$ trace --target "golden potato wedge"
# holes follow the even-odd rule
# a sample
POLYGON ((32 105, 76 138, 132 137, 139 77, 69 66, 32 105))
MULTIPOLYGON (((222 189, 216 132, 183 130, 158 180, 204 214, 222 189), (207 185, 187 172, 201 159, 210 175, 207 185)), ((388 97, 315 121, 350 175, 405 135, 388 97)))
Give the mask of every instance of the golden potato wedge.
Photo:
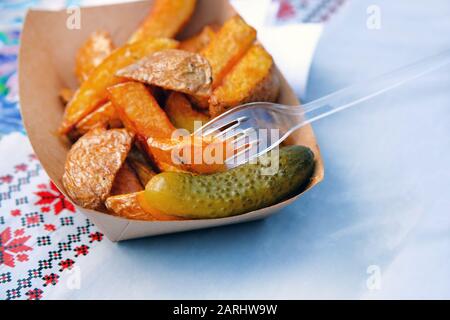
POLYGON ((199 54, 175 49, 169 49, 156 52, 121 70, 116 73, 117 76, 127 78, 163 88, 169 90, 177 91, 200 97, 209 97, 211 94, 212 77, 211 68, 207 60, 199 54))
POLYGON ((194 123, 198 121, 199 127, 209 121, 209 116, 203 113, 193 109, 191 104, 187 98, 181 93, 177 92, 172 92, 167 99, 166 106, 165 110, 172 124, 177 128, 187 129, 190 133, 194 132, 194 123))
POLYGON ((114 215, 125 218, 136 220, 152 221, 155 220, 152 215, 143 210, 137 198, 138 193, 133 193, 129 194, 125 194, 112 196, 107 198, 105 202, 105 205, 110 212, 114 215))
POLYGON ((221 85, 215 89, 210 99, 210 111, 211 117, 216 117, 228 109, 245 103, 260 101, 275 102, 278 97, 280 88, 280 81, 272 58, 268 52, 260 45, 254 45, 231 70, 225 77, 221 85))
POLYGON ((225 22, 224 24, 211 41, 200 53, 208 60, 211 66, 213 75, 213 89, 219 85, 225 75, 231 68, 248 50, 256 39, 256 30, 250 26, 239 16, 234 16, 234 17, 225 22))
POLYGON ((115 129, 107 130, 99 128, 89 132, 78 140, 71 148, 66 158, 65 169, 62 180, 67 193, 75 203, 86 208, 93 209, 101 208, 104 202, 110 193, 117 173, 123 164, 132 144, 133 138, 133 134, 129 133, 126 129, 115 129))
POLYGON ((64 88, 60 90, 59 95, 60 98, 64 105, 68 105, 67 104, 72 98, 74 94, 74 92, 72 89, 68 88, 64 88))
POLYGON ((139 161, 130 159, 129 162, 132 168, 133 168, 137 175, 139 180, 144 187, 152 177, 156 174, 149 165, 146 165, 146 164, 139 161))
POLYGON ((105 58, 109 56, 112 52, 114 50, 114 46, 110 34, 102 31, 98 31, 91 34, 87 41, 82 45, 77 52, 75 63, 75 74, 79 82, 80 83, 84 82, 96 67, 101 64, 105 58))
POLYGON ((112 196, 117 195, 127 194, 135 192, 143 191, 143 186, 140 181, 136 175, 134 171, 128 163, 128 161, 125 161, 122 166, 117 173, 110 193, 112 196))
POLYGON ((136 82, 126 82, 108 88, 109 97, 126 128, 133 132, 146 138, 155 136, 162 137, 170 137, 175 128, 171 123, 164 111, 160 107, 155 99, 143 84, 136 82))
POLYGON ((96 127, 114 128, 118 128, 122 126, 120 119, 112 103, 111 102, 107 102, 99 108, 94 111, 81 120, 75 127, 77 132, 82 135, 96 127))
POLYGON ((180 32, 185 25, 189 20, 195 10, 196 0, 155 0, 149 14, 141 25, 130 38, 129 42, 135 42, 148 37, 163 37, 172 38, 179 32, 180 32))
POLYGON ((141 152, 140 152, 135 148, 133 148, 131 152, 129 154, 127 160, 136 173, 142 185, 145 186, 152 177, 156 174, 151 167, 141 152))
POLYGON ((210 174, 218 172, 222 172, 227 169, 224 163, 225 159, 232 155, 232 145, 222 141, 215 141, 211 139, 198 137, 189 135, 191 136, 180 137, 180 139, 164 138, 151 138, 147 140, 148 145, 154 152, 158 151, 166 154, 176 160, 177 168, 164 167, 162 171, 183 172, 190 172, 198 174, 210 174), (178 165, 180 163, 183 165, 178 165))
POLYGON ((207 46, 211 41, 215 35, 216 34, 212 27, 208 25, 203 28, 201 32, 197 34, 192 37, 185 40, 180 43, 179 49, 192 52, 199 52, 207 46))
POLYGON ((125 218, 134 220, 151 221, 166 221, 185 220, 182 218, 176 217, 164 214, 150 207, 144 197, 143 191, 128 194, 112 196, 106 200, 105 204, 109 211, 114 215, 125 218), (145 205, 141 205, 142 202, 145 205))
POLYGON ((125 79, 115 76, 117 71, 137 61, 143 57, 154 52, 165 49, 174 48, 178 45, 178 41, 162 38, 146 38, 145 40, 124 46, 116 50, 96 68, 78 90, 73 98, 67 106, 64 114, 63 121, 59 129, 59 134, 65 134, 71 130, 80 120, 96 109, 107 100, 107 88, 114 85, 125 81, 125 79))
POLYGON ((160 162, 171 163, 171 154, 160 150, 151 148, 147 145, 147 139, 152 138, 170 138, 175 129, 164 111, 159 106, 154 98, 147 89, 144 84, 136 82, 128 82, 108 88, 110 99, 114 105, 120 118, 127 129, 134 132, 141 148, 145 150, 156 166, 161 170, 160 162))

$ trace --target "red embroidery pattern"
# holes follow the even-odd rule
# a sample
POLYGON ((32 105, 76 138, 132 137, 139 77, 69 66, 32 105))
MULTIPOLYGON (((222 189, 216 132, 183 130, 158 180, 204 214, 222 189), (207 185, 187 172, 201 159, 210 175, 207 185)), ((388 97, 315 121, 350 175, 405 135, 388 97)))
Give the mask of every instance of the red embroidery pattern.
POLYGON ((34 155, 26 155, 27 162, 12 166, 9 174, 0 173, 0 206, 4 209, 0 211, 0 299, 12 300, 20 299, 38 300, 44 298, 46 288, 58 285, 61 281, 61 273, 65 272, 73 267, 79 258, 89 255, 96 243, 101 242, 104 237, 89 220, 80 214, 75 214, 75 208, 46 176, 34 155))
POLYGON ((45 189, 45 191, 34 192, 41 198, 34 205, 43 206, 40 211, 44 212, 48 212, 51 210, 48 206, 53 204, 54 214, 56 215, 60 214, 62 210, 66 209, 72 212, 75 212, 75 209, 72 203, 66 199, 63 195, 51 181, 48 189, 46 185, 42 184, 38 186, 41 189, 45 189))
POLYGON ((4 230, 4 231, 0 233, 0 265, 4 264, 5 265, 11 267, 15 267, 15 256, 18 261, 26 261, 29 257, 25 254, 20 254, 18 257, 18 254, 26 251, 30 251, 33 249, 25 244, 29 240, 31 236, 21 236, 24 232, 18 232, 19 230, 14 231, 14 237, 12 236, 10 226, 4 230))

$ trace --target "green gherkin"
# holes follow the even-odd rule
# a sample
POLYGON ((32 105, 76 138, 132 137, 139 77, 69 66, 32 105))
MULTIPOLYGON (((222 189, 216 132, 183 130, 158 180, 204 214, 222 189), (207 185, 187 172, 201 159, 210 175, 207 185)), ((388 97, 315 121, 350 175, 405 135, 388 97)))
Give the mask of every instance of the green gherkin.
POLYGON ((157 175, 150 180, 146 187, 145 198, 152 207, 164 213, 182 217, 199 219, 227 217, 240 214, 272 205, 293 193, 310 180, 314 167, 314 154, 309 148, 302 146, 287 146, 280 149, 279 156, 279 168, 274 175, 262 175, 262 169, 267 168, 271 165, 268 157, 261 157, 257 164, 246 164, 225 172, 208 175, 193 175, 188 173, 166 172, 157 175))

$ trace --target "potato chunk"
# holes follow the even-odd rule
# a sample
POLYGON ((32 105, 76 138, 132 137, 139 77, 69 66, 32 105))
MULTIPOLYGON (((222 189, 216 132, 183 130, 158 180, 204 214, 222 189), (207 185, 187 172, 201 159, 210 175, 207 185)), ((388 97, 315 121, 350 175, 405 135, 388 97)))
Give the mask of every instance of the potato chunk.
POLYGON ((81 206, 91 209, 96 209, 101 208, 104 202, 109 195, 115 178, 117 173, 123 164, 132 144, 133 134, 129 133, 126 129, 118 129, 106 130, 99 128, 89 132, 78 140, 72 147, 67 156, 65 166, 65 171, 63 177, 63 184, 68 194, 74 202, 81 206))
POLYGON ((115 109, 111 102, 107 102, 99 108, 94 111, 81 120, 76 126, 76 131, 80 134, 84 134, 90 130, 97 127, 104 127, 115 128, 121 126, 121 122, 115 109))
POLYGON ((127 194, 135 192, 142 191, 143 187, 139 180, 134 171, 128 163, 128 160, 123 163, 123 164, 116 176, 110 193, 112 195, 116 195, 127 194))
POLYGON ((272 57, 267 52, 261 45, 254 45, 232 69, 226 76, 220 86, 215 89, 210 100, 210 113, 212 117, 216 117, 228 109, 245 103, 260 101, 275 102, 278 96, 280 87, 280 83, 272 57))
POLYGON ((152 177, 156 175, 156 174, 151 167, 148 162, 146 158, 137 148, 133 148, 129 154, 127 160, 136 173, 142 185, 145 186, 152 177))
POLYGON ((200 125, 204 125, 204 124, 209 121, 209 116, 192 108, 190 101, 181 93, 176 92, 172 92, 167 100, 165 110, 172 124, 177 128, 187 129, 190 133, 194 132, 194 127, 196 120, 200 125))
POLYGON ((107 100, 107 88, 118 83, 124 82, 125 79, 115 76, 115 72, 137 61, 147 55, 157 51, 176 47, 179 43, 174 40, 162 38, 146 38, 146 39, 136 43, 124 46, 116 50, 96 68, 78 90, 73 98, 66 107, 62 123, 59 129, 60 134, 65 134, 71 130, 80 120, 96 109, 107 100))
POLYGON ((155 99, 143 84, 135 82, 129 82, 117 85, 108 89, 110 99, 114 105, 120 118, 127 129, 135 133, 141 148, 145 150, 156 165, 161 169, 160 162, 170 163, 171 159, 170 154, 151 148, 147 145, 147 139, 152 138, 167 138, 171 137, 174 130, 176 130, 163 110, 159 106, 155 99))
POLYGON ((211 94, 211 89, 212 77, 211 68, 207 60, 200 54, 174 49, 156 52, 142 59, 136 63, 118 71, 117 76, 128 78, 166 89, 181 92, 195 96, 202 97, 209 97, 211 94))
POLYGON ((129 194, 125 194, 112 196, 106 200, 105 204, 108 210, 114 215, 125 218, 137 220, 151 221, 155 220, 153 216, 144 211, 138 201, 137 197, 138 193, 133 193, 129 194))
POLYGON ((77 52, 75 63, 75 74, 79 82, 80 83, 84 82, 96 67, 102 63, 104 59, 108 57, 112 52, 114 48, 112 40, 110 36, 107 32, 99 31, 92 33, 88 39, 77 52))
POLYGON ((196 5, 196 0, 155 0, 149 14, 139 28, 130 38, 129 42, 134 42, 150 37, 162 37, 173 38, 177 33, 181 31, 184 26, 189 20, 193 13, 196 5))
POLYGON ((185 40, 180 43, 179 49, 192 52, 198 52, 200 51, 208 45, 214 37, 215 36, 215 32, 212 27, 208 25, 203 28, 201 32, 197 34, 192 37, 185 40))
POLYGON ((208 46, 203 49, 200 53, 208 60, 211 66, 213 75, 213 88, 220 84, 224 76, 231 68, 245 53, 252 45, 256 37, 256 30, 250 26, 239 16, 235 16, 227 21, 226 21, 215 37, 211 41, 208 46))

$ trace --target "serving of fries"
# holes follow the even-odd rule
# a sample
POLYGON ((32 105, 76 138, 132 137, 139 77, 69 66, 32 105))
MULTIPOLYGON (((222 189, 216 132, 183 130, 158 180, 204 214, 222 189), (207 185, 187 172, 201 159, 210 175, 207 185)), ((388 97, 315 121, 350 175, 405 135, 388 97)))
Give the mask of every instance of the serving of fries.
MULTIPOLYGON (((192 165, 173 161, 171 156, 172 134, 177 129, 184 129, 192 133, 196 121, 203 124, 229 109, 244 103, 258 101, 276 102, 280 89, 280 81, 272 57, 256 40, 256 30, 250 26, 237 14, 220 26, 213 24, 203 26, 198 34, 180 41, 176 38, 194 13, 196 0, 156 0, 146 18, 125 44, 116 47, 107 31, 98 30, 90 35, 76 55, 75 72, 80 87, 75 91, 62 87, 60 96, 65 106, 64 116, 58 131, 61 136, 67 136, 73 144, 67 156, 63 178, 63 184, 68 195, 80 206, 131 219, 144 220, 180 220, 197 217, 191 214, 168 212, 146 198, 144 189, 162 173, 180 173, 191 176, 208 175, 222 171, 219 167, 202 164, 192 165)), ((203 142, 190 141, 192 145, 203 142)))

